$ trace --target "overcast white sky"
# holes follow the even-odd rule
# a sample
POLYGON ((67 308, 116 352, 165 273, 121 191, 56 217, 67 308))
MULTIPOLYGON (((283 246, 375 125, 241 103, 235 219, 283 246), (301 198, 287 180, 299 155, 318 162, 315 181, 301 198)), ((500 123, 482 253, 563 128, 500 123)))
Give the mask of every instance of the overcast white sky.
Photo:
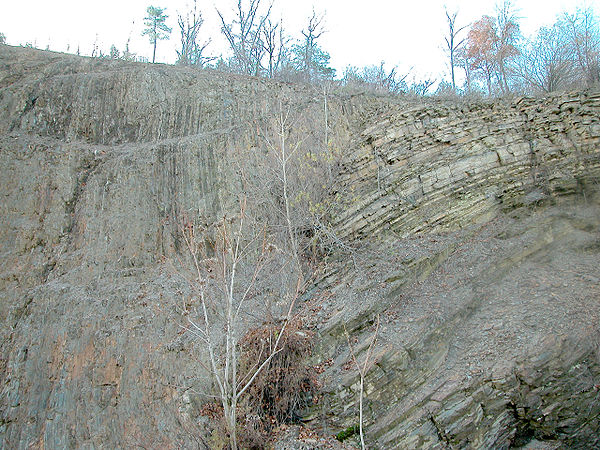
MULTIPOLYGON (((413 67, 413 73, 419 78, 428 76, 439 78, 447 73, 446 57, 442 49, 445 27, 444 4, 450 12, 458 10, 458 25, 469 24, 485 14, 494 15, 497 0, 373 0, 363 1, 339 0, 322 0, 318 2, 297 0, 274 0, 274 18, 282 18, 287 33, 297 38, 311 13, 314 5, 317 13, 325 13, 326 34, 322 37, 321 46, 330 53, 332 65, 340 77, 346 65, 363 66, 385 61, 388 69, 397 66, 402 73, 413 67)), ((152 51, 146 37, 141 36, 146 6, 152 5, 166 8, 169 16, 167 23, 174 29, 170 41, 160 41, 157 50, 157 62, 175 62, 179 33, 176 18, 178 12, 184 13, 193 0, 12 0, 4 4, 0 18, 0 32, 5 34, 8 44, 18 45, 30 42, 38 47, 58 51, 69 51, 74 53, 79 45, 82 54, 90 55, 96 35, 101 48, 106 54, 113 43, 122 51, 127 40, 131 36, 130 51, 151 58, 152 51)), ((513 0, 521 20, 521 29, 527 36, 541 26, 553 23, 557 15, 567 10, 571 11, 585 3, 600 13, 600 0, 513 0)), ((219 55, 227 50, 218 26, 217 7, 226 17, 233 17, 233 10, 236 0, 197 0, 205 18, 204 32, 213 39, 209 51, 219 55)), ((261 0, 266 5, 268 0, 261 0)))

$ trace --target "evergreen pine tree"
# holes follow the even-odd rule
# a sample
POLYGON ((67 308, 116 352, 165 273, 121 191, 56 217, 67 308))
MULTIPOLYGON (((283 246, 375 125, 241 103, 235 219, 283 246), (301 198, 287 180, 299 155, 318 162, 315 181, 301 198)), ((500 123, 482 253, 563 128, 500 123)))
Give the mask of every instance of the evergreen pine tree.
POLYGON ((147 35, 151 44, 153 44, 153 55, 152 62, 155 63, 156 48, 158 40, 162 40, 169 39, 169 36, 172 30, 165 23, 168 17, 165 13, 165 8, 150 6, 147 9, 147 17, 144 18, 144 23, 146 27, 142 33, 142 35, 147 35))

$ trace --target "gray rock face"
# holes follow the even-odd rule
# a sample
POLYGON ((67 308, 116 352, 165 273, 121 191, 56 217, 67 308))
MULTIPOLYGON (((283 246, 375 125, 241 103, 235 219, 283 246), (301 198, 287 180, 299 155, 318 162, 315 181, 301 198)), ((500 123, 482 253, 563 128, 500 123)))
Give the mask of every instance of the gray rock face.
POLYGON ((329 370, 325 410, 336 412, 327 424, 335 423, 334 430, 344 429, 357 421, 358 379, 349 362, 348 348, 340 329, 343 324, 354 333, 362 356, 372 331, 373 316, 380 313, 381 323, 375 362, 366 379, 367 433, 373 445, 383 448, 508 448, 537 440, 565 445, 571 448, 597 447, 600 407, 598 403, 599 350, 598 255, 593 249, 598 239, 600 210, 597 203, 542 208, 514 218, 500 217, 491 222, 459 232, 374 243, 360 254, 366 267, 356 275, 341 269, 324 289, 334 314, 324 320, 321 352, 333 361, 329 370), (417 282, 420 273, 430 273, 417 282))
POLYGON ((364 357, 375 315, 381 316, 378 357, 366 380, 367 430, 371 445, 382 448, 507 448, 535 441, 575 448, 597 447, 600 423, 598 298, 599 262, 596 246, 599 236, 598 181, 600 177, 598 93, 563 94, 549 99, 455 105, 435 104, 406 108, 392 107, 357 136, 340 172, 342 204, 337 221, 341 235, 364 237, 369 244, 354 253, 355 265, 334 265, 331 274, 321 281, 331 312, 320 318, 322 353, 333 362, 326 376, 329 381, 324 410, 334 412, 323 425, 338 432, 357 422, 358 377, 349 360, 344 328, 351 330, 364 357))
POLYGON ((525 99, 469 104, 437 104, 406 107, 393 107, 358 135, 355 150, 348 156, 340 175, 340 182, 349 188, 342 192, 346 207, 340 211, 337 222, 341 234, 353 236, 366 236, 381 229, 390 230, 402 236, 407 236, 424 231, 452 229, 477 221, 484 221, 496 215, 498 211, 541 200, 547 195, 563 195, 581 192, 586 180, 596 180, 600 173, 598 150, 600 142, 600 123, 598 119, 600 96, 597 92, 563 94, 543 100, 525 99))
MULTIPOLYGON (((311 89, 222 74, 83 58, 0 46, 0 178, 3 188, 0 210, 0 275, 2 335, 0 447, 23 449, 35 444, 51 448, 96 446, 195 447, 205 438, 197 422, 199 408, 206 397, 197 394, 211 384, 204 368, 190 357, 191 339, 181 333, 181 305, 191 298, 180 273, 172 265, 185 255, 178 237, 181 224, 208 226, 236 207, 239 179, 236 165, 229 159, 237 150, 254 146, 255 130, 268 115, 267 102, 280 96, 299 109, 322 108, 322 97, 311 89)), ((349 122, 339 103, 329 107, 329 125, 338 137, 344 135, 349 122)))
MULTIPOLYGON (((444 447, 506 448, 536 440, 589 448, 598 445, 599 388, 598 309, 600 217, 596 192, 600 175, 600 94, 589 92, 507 102, 420 105, 367 96, 331 95, 327 127, 344 153, 337 184, 336 233, 354 248, 354 259, 332 255, 322 278, 311 288, 301 311, 320 336, 315 362, 333 360, 323 376, 325 394, 311 425, 330 435, 356 423, 356 373, 349 367, 344 325, 361 343, 368 337, 374 313, 382 314, 376 364, 367 377, 367 435, 370 446, 383 448, 444 447)), ((209 224, 234 207, 239 184, 231 149, 253 147, 253 130, 270 114, 266 101, 283 97, 300 108, 322 108, 322 93, 310 88, 190 69, 89 59, 0 45, 0 178, 3 187, 0 205, 0 341, 0 448, 124 447, 202 448, 208 441, 197 417, 210 382, 202 365, 190 356, 191 338, 181 331, 181 303, 191 296, 172 262, 182 255, 177 228, 185 220, 209 224)))

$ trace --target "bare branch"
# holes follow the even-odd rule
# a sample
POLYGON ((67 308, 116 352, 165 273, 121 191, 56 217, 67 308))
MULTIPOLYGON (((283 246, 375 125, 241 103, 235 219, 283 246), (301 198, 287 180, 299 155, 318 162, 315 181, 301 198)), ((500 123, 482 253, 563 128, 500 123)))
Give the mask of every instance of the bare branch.
POLYGON ((231 22, 227 22, 222 13, 217 8, 217 13, 221 21, 221 31, 226 38, 233 54, 233 59, 234 69, 242 73, 253 75, 258 75, 263 68, 262 64, 265 48, 262 38, 265 24, 269 19, 273 3, 269 4, 264 15, 259 16, 258 12, 261 5, 261 0, 251 0, 247 6, 243 4, 242 0, 238 0, 235 17, 231 22))
POLYGON ((366 449, 364 438, 363 425, 363 409, 364 387, 364 383, 367 373, 374 363, 370 360, 377 338, 380 322, 379 314, 377 317, 376 327, 371 337, 371 339, 365 358, 363 365, 359 364, 359 363, 350 340, 349 334, 344 324, 344 330, 351 355, 353 361, 358 370, 360 379, 359 382, 359 431, 362 450, 366 449))
POLYGON ((178 60, 178 64, 203 66, 207 62, 213 61, 217 57, 207 56, 203 54, 205 50, 212 40, 209 39, 203 43, 198 42, 200 35, 200 30, 204 22, 202 14, 197 8, 197 0, 194 0, 193 10, 187 12, 185 16, 178 12, 178 24, 180 29, 181 39, 181 50, 177 50, 178 60))

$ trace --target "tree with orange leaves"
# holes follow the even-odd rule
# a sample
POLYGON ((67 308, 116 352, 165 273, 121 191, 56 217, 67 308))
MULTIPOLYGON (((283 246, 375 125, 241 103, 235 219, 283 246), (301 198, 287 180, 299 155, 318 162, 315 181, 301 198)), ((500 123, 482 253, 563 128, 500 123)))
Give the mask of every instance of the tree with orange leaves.
POLYGON ((466 55, 470 62, 471 68, 480 74, 486 82, 489 96, 492 92, 492 78, 494 71, 496 52, 495 53, 497 35, 493 18, 486 15, 474 23, 468 34, 467 41, 467 50, 466 55))
POLYGON ((488 95, 492 95, 492 80, 494 76, 497 80, 502 94, 509 92, 507 66, 511 60, 519 54, 517 44, 520 37, 520 29, 510 1, 507 0, 499 7, 496 18, 486 15, 473 24, 467 37, 466 54, 472 69, 481 74, 487 85, 488 95))

